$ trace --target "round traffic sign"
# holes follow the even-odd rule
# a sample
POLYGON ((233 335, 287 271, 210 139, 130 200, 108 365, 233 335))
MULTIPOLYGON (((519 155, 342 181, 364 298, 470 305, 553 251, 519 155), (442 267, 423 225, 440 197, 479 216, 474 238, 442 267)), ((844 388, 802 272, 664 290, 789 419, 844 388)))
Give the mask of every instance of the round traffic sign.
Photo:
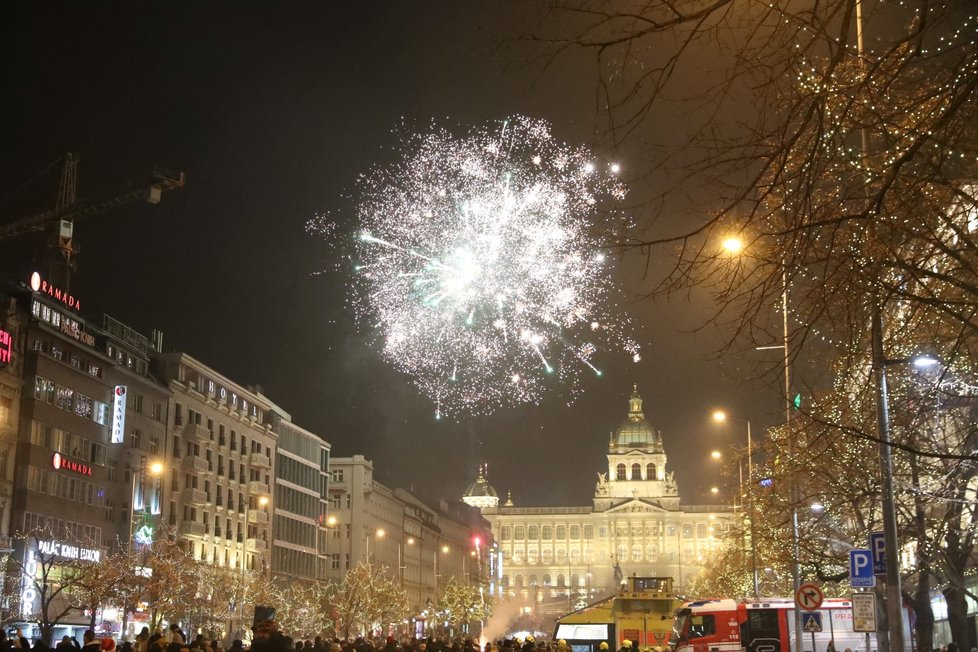
POLYGON ((820 608, 824 599, 824 595, 821 589, 815 583, 805 583, 800 586, 795 594, 795 603, 801 608, 809 611, 813 611, 820 608))

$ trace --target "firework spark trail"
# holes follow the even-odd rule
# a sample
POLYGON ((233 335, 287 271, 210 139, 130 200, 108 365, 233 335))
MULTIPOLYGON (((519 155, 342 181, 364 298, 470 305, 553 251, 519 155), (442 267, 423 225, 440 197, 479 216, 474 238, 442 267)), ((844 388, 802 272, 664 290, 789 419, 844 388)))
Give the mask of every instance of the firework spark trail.
POLYGON ((520 118, 458 138, 439 129, 407 139, 403 160, 364 177, 358 209, 357 273, 354 305, 363 323, 375 324, 384 359, 412 377, 422 392, 436 403, 436 414, 488 413, 499 407, 539 402, 548 392, 573 397, 579 388, 581 370, 601 376, 593 357, 612 350, 624 350, 638 360, 638 345, 629 338, 627 320, 613 309, 614 288, 600 240, 592 236, 600 207, 624 198, 624 188, 616 177, 618 165, 596 166, 590 151, 555 142, 546 122, 520 118))

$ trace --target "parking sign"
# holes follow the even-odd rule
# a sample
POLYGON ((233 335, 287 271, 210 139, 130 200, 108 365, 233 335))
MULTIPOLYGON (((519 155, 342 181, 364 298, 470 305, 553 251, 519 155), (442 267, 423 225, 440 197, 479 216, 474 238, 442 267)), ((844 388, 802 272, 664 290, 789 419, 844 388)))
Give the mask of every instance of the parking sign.
POLYGON ((866 549, 852 549, 849 553, 849 565, 850 583, 852 587, 867 588, 875 587, 876 582, 872 560, 871 551, 866 549))
POLYGON ((876 576, 886 576, 885 547, 885 540, 883 532, 872 532, 869 538, 870 547, 873 563, 873 571, 876 576))

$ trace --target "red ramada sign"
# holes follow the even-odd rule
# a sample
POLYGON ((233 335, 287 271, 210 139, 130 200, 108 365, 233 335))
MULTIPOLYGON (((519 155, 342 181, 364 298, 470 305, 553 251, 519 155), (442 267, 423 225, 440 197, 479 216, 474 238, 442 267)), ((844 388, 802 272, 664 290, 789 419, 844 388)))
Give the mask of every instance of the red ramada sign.
POLYGON ((33 291, 46 294, 69 308, 77 311, 80 310, 80 301, 75 297, 62 289, 51 284, 46 280, 42 278, 39 272, 34 271, 30 279, 30 286, 33 291))

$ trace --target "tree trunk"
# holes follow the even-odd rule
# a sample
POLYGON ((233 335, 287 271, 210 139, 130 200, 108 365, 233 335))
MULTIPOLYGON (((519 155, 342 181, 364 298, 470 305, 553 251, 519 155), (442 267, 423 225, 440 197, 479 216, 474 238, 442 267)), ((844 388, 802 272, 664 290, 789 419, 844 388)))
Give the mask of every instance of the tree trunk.
MULTIPOLYGON (((890 649, 886 603, 886 593, 882 583, 878 583, 874 591, 876 593, 877 631, 876 635, 877 641, 877 649, 881 652, 888 652, 890 649)), ((901 651, 892 651, 895 652, 903 652, 901 651)))
POLYGON ((942 591, 947 604, 948 621, 953 641, 957 644, 959 650, 970 650, 970 644, 967 629, 967 606, 962 585, 963 577, 958 576, 951 579, 947 587, 942 591))
POLYGON ((920 572, 915 592, 913 596, 912 604, 916 617, 916 640, 918 652, 931 652, 933 644, 934 616, 930 597, 931 583, 930 573, 920 572))
POLYGON ((97 604, 93 604, 90 609, 91 611, 89 626, 90 629, 95 630, 97 618, 97 614, 98 606, 97 604))
POLYGON ((128 620, 129 614, 128 604, 124 603, 123 610, 123 614, 120 633, 120 639, 125 641, 125 635, 128 624, 128 620))
POLYGON ((51 647, 53 642, 53 637, 54 623, 39 622, 39 628, 42 641, 49 647, 51 647))

